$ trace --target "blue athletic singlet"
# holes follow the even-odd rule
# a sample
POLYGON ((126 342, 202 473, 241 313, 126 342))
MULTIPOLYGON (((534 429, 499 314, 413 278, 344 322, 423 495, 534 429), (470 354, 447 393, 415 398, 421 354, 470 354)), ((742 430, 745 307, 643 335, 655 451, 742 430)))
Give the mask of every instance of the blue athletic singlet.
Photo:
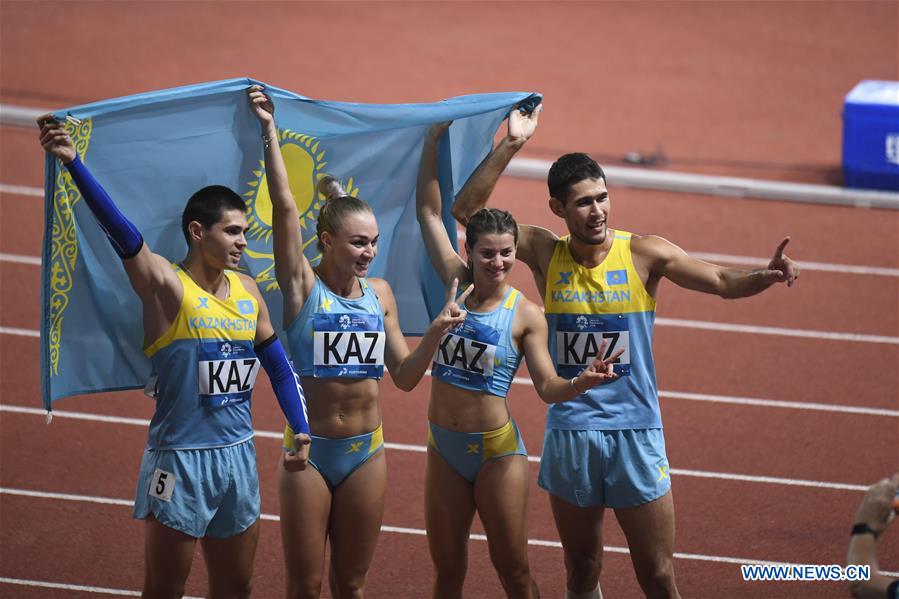
POLYGON ((314 286, 296 318, 286 330, 292 358, 300 376, 311 376, 319 378, 382 378, 384 370, 384 350, 386 339, 383 312, 377 297, 365 279, 358 279, 363 292, 363 297, 350 299, 333 294, 317 276, 314 286))
POLYGON ((245 289, 236 273, 225 271, 230 290, 228 299, 221 300, 200 288, 180 267, 172 265, 185 290, 177 316, 169 329, 144 350, 151 361, 156 382, 155 391, 157 406, 149 428, 148 448, 153 449, 190 449, 224 447, 245 441, 253 437, 250 407, 250 397, 260 366, 253 349, 256 332, 258 301, 245 289))
POLYGON ((595 387, 571 401, 554 404, 548 410, 547 429, 600 430, 661 428, 661 420, 652 350, 652 337, 656 302, 644 287, 633 263, 630 246, 631 232, 609 230, 614 242, 602 263, 593 268, 586 268, 576 263, 569 250, 568 235, 558 240, 547 272, 545 302, 545 312, 549 327, 549 350, 559 375, 566 378, 577 376, 594 358, 603 339, 608 341, 607 355, 621 348, 626 350, 613 367, 621 377, 614 382, 595 387))
POLYGON ((482 391, 501 397, 505 397, 521 361, 521 354, 516 350, 512 341, 512 322, 517 309, 520 292, 510 287, 500 307, 490 312, 482 313, 469 311, 463 323, 443 336, 432 363, 432 375, 452 385, 466 389, 482 391))

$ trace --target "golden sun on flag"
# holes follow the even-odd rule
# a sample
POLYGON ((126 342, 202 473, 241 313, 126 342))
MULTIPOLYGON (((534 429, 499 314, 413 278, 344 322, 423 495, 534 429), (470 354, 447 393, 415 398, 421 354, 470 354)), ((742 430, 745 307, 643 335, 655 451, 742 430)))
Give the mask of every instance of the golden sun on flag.
MULTIPOLYGON (((278 131, 278 140, 288 173, 290 189, 299 213, 299 220, 303 235, 303 251, 314 266, 322 257, 316 246, 315 226, 319 211, 326 199, 314 191, 316 184, 326 173, 325 150, 321 149, 319 139, 286 129, 278 131)), ((271 242, 272 232, 272 205, 267 184, 264 162, 260 162, 259 170, 252 170, 254 179, 247 182, 249 189, 243 194, 247 202, 249 230, 247 236, 250 245, 245 252, 250 260, 264 262, 255 278, 267 291, 278 288, 273 274, 274 258, 271 242)), ((359 191, 351 177, 344 185, 348 194, 357 195, 359 191)))

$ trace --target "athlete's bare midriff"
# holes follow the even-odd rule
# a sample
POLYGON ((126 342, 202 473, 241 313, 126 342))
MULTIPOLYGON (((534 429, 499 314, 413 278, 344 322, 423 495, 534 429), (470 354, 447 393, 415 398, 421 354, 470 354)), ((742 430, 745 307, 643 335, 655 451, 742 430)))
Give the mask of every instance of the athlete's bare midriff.
POLYGON ((479 391, 464 389, 433 378, 428 417, 431 422, 443 428, 460 432, 483 432, 500 428, 510 420, 510 414, 506 399, 479 391))
POLYGON ((310 428, 313 435, 331 438, 341 438, 364 434, 374 430, 381 424, 381 418, 378 401, 379 391, 379 381, 375 379, 346 379, 303 377, 302 382, 305 393, 310 428))

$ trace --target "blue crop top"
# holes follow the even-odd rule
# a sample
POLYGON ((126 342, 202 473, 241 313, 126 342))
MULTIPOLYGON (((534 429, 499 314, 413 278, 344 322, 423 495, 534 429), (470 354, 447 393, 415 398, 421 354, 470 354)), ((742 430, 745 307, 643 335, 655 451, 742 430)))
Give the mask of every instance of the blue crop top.
POLYGON ((505 398, 523 356, 515 349, 512 339, 512 324, 520 295, 518 290, 510 287, 500 307, 488 313, 469 312, 461 325, 444 335, 436 352, 432 366, 432 375, 449 384, 466 389, 482 391, 505 398))
POLYGON ((364 295, 358 298, 345 298, 332 293, 317 276, 314 286, 297 317, 286 330, 292 358, 300 377, 333 378, 382 378, 384 370, 384 349, 386 340, 383 311, 376 295, 364 278, 358 279, 364 295))

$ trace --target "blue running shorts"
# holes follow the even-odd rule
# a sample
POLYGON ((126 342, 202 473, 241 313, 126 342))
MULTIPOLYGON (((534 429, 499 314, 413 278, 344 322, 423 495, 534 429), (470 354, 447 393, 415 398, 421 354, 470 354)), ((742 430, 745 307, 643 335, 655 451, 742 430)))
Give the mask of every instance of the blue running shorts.
POLYGON ((256 455, 253 440, 249 440, 223 448, 177 450, 145 450, 140 469, 133 518, 146 519, 151 513, 163 525, 197 538, 203 537, 226 538, 240 534, 256 522, 260 515, 260 499, 256 455))
POLYGON ((581 507, 602 506, 617 508, 633 507, 647 503, 664 495, 670 490, 671 482, 662 428, 628 430, 566 430, 548 429, 545 434, 538 483, 540 487, 571 504, 581 507))

